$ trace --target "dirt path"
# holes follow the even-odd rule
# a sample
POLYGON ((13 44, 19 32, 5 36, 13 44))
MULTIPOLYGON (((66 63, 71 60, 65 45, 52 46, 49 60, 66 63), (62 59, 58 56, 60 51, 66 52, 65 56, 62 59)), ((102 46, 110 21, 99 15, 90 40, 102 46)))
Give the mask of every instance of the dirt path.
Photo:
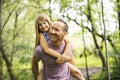
MULTIPOLYGON (((102 69, 99 67, 89 67, 88 70, 89 76, 91 76, 101 71, 102 69)), ((84 68, 80 68, 81 71, 85 78, 87 78, 86 71, 86 69, 84 68)), ((71 76, 71 80, 78 80, 76 79, 72 77, 71 76)))

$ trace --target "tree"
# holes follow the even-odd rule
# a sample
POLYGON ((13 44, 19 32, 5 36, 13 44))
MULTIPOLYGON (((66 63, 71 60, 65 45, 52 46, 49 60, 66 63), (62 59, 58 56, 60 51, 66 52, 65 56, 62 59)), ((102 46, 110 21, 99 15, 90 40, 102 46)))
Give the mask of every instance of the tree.
MULTIPOLYGON (((2 32, 1 34, 2 30, 2 10, 3 0, 0 0, 0 52, 1 53, 1 49, 2 37, 2 32)), ((4 80, 3 75, 3 63, 2 56, 0 53, 0 76, 0 80, 4 80)))
MULTIPOLYGON (((5 66, 7 67, 7 71, 11 80, 15 80, 16 77, 19 78, 17 77, 19 76, 14 76, 14 69, 12 69, 13 65, 15 65, 11 63, 15 61, 14 59, 15 55, 17 59, 18 58, 19 63, 23 64, 29 62, 30 62, 31 58, 31 53, 33 52, 33 48, 32 48, 31 44, 33 44, 33 39, 34 31, 33 33, 34 25, 30 25, 32 24, 30 23, 34 24, 36 16, 37 15, 43 10, 47 10, 43 9, 42 4, 43 6, 46 4, 40 3, 40 5, 38 0, 34 1, 35 4, 37 4, 37 5, 33 5, 31 1, 28 2, 30 3, 26 3, 21 0, 10 1, 6 0, 5 0, 3 4, 4 8, 3 9, 3 15, 2 13, 3 19, 3 24, 1 30, 2 30, 0 36, 1 34, 1 41, 2 41, 0 45, 0 52, 2 53, 2 57, 6 64, 5 66), (17 53, 22 53, 20 54, 15 54, 17 53), (32 36, 30 35, 33 34, 32 36), (40 8, 41 6, 41 10, 40 8), (33 16, 30 16, 31 15, 33 16)), ((17 75, 19 75, 18 73, 17 75)))
POLYGON ((120 0, 117 0, 117 10, 118 16, 118 20, 119 32, 119 40, 120 38, 120 0))
POLYGON ((102 10, 102 19, 104 27, 104 39, 105 47, 106 59, 106 67, 107 75, 107 79, 110 80, 110 74, 109 69, 108 56, 108 52, 106 39, 106 29, 104 17, 104 13, 103 0, 101 0, 102 10))

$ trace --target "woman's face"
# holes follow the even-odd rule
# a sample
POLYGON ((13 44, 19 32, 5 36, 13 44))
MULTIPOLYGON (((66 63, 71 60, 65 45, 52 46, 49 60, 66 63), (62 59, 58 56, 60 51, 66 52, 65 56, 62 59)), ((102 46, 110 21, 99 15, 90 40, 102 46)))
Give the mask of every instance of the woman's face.
POLYGON ((63 41, 62 40, 65 35, 65 33, 63 29, 64 28, 64 24, 58 21, 56 22, 54 22, 49 33, 49 37, 52 42, 56 44, 56 41, 58 43, 59 41, 63 41))
POLYGON ((39 28, 41 32, 47 32, 48 31, 50 27, 48 22, 46 21, 38 21, 38 28, 39 28))

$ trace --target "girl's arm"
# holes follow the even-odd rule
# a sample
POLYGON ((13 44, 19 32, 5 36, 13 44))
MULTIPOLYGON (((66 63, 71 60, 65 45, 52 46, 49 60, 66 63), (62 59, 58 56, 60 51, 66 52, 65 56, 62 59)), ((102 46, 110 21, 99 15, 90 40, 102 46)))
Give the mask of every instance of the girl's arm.
MULTIPOLYGON (((69 51, 70 53, 71 47, 70 41, 67 39, 66 35, 64 38, 65 43, 65 47, 64 51, 62 55, 62 57, 67 57, 68 53, 69 51)), ((59 63, 63 63, 62 60, 62 58, 60 57, 58 58, 57 58, 56 62, 59 63)), ((67 61, 71 60, 71 58, 69 56, 67 60, 66 58, 67 61)))
POLYGON ((64 51, 62 55, 67 56, 68 52, 71 50, 71 46, 70 42, 66 36, 65 35, 64 39, 66 46, 65 44, 65 48, 64 51))
POLYGON ((71 58, 67 56, 63 56, 57 52, 50 48, 48 46, 47 42, 44 37, 42 33, 40 33, 40 44, 45 53, 46 53, 51 56, 58 58, 60 57, 61 58, 60 63, 64 63, 62 62, 69 60, 71 58))
POLYGON ((43 34, 41 32, 40 35, 40 44, 45 53, 47 53, 47 54, 57 58, 62 55, 60 55, 60 54, 48 47, 48 45, 46 39, 45 39, 43 34))

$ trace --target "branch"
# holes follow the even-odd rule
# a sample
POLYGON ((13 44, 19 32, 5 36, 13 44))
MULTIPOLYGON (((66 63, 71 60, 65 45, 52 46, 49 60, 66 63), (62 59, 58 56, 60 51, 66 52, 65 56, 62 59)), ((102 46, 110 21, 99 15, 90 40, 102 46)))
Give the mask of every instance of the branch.
POLYGON ((10 17, 15 9, 17 7, 15 6, 9 14, 6 20, 3 24, 2 29, 3 30, 6 24, 10 18, 10 17))
MULTIPOLYGON (((106 35, 106 38, 110 43, 113 48, 115 47, 114 43, 113 43, 111 38, 109 34, 107 37, 106 35)), ((81 24, 76 21, 78 20, 73 19, 68 16, 64 16, 66 17, 70 20, 74 21, 77 25, 79 25, 81 24)), ((104 35, 102 34, 95 33, 95 35, 96 35, 101 38, 103 39, 101 40, 106 40, 104 39, 104 35)), ((85 29, 87 29, 91 34, 92 32, 92 30, 87 27, 84 26, 85 29)), ((83 26, 79 26, 82 27, 83 27, 83 26)))
POLYGON ((31 21, 29 20, 33 20, 31 19, 35 16, 32 17, 21 26, 23 27, 19 28, 19 29, 15 35, 14 35, 12 39, 11 39, 5 43, 3 43, 4 46, 11 42, 12 41, 18 36, 20 32, 27 23, 31 21))

